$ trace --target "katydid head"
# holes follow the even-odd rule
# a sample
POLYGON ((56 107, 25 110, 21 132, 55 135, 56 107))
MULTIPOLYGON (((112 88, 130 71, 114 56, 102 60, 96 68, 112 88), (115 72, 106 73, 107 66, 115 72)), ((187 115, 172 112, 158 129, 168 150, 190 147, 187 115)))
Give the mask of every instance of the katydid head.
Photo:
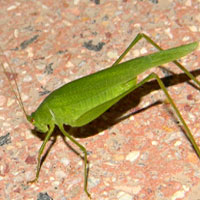
POLYGON ((34 111, 31 115, 26 115, 27 120, 32 124, 33 124, 37 131, 44 133, 48 131, 48 128, 47 124, 41 122, 43 122, 43 121, 38 119, 37 116, 37 114, 36 116, 34 111))

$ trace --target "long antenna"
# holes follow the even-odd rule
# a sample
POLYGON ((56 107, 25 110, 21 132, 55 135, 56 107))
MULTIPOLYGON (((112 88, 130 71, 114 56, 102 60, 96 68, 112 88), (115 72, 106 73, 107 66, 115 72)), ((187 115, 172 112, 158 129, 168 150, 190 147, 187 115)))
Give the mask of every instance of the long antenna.
MULTIPOLYGON (((13 78, 16 88, 16 92, 12 86, 12 83, 7 74, 6 68, 5 67, 1 61, 1 65, 4 72, 10 84, 10 87, 16 98, 20 106, 23 111, 23 112, 27 118, 27 114, 24 108, 24 107, 20 93, 19 89, 15 76, 13 76, 13 78)), ((2 48, 0 46, 0 50, 3 57, 4 55, 6 62, 7 62, 9 71, 13 74, 14 74, 14 73, 13 69, 12 69, 10 64, 6 56, 3 52, 2 48)))

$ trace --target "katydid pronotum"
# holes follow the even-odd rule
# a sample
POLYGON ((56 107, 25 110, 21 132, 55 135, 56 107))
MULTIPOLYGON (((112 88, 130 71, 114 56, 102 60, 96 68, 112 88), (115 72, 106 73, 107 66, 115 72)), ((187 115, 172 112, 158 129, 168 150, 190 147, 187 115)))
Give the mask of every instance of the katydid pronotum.
MULTIPOLYGON (((194 42, 189 44, 166 50, 161 49, 151 38, 144 34, 138 34, 128 47, 111 67, 73 81, 55 90, 45 98, 36 111, 29 115, 26 114, 20 95, 16 80, 15 81, 17 92, 13 89, 16 97, 26 116, 27 120, 33 124, 37 130, 46 134, 44 141, 39 150, 36 176, 32 183, 38 180, 41 164, 41 156, 46 145, 56 125, 65 136, 81 149, 84 154, 84 190, 88 197, 92 198, 87 188, 88 172, 87 152, 85 147, 75 140, 64 128, 64 124, 73 127, 80 127, 87 124, 97 118, 122 98, 142 85, 152 79, 156 79, 160 87, 163 91, 183 126, 187 136, 199 158, 200 156, 200 151, 198 146, 193 137, 191 132, 181 114, 166 89, 161 79, 153 72, 141 81, 137 83, 137 76, 150 68, 158 66, 172 61, 191 79, 200 87, 200 82, 182 65, 178 62, 176 60, 195 50, 198 46, 198 42, 194 42), (146 56, 143 56, 120 63, 121 61, 130 50, 141 38, 144 38, 160 51, 146 56)), ((1 63, 4 72, 6 72, 6 68, 1 63)), ((12 67, 8 65, 10 69, 12 67)))

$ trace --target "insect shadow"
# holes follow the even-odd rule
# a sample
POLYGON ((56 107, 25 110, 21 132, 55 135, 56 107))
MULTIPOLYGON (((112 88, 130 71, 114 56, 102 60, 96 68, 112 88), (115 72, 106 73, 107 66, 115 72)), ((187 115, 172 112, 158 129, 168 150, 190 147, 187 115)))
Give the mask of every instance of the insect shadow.
MULTIPOLYGON (((84 126, 80 127, 75 127, 65 126, 65 130, 75 138, 85 138, 96 135, 100 132, 110 128, 114 125, 128 118, 133 115, 137 114, 159 104, 162 104, 163 102, 159 100, 152 104, 146 107, 142 108, 137 108, 137 106, 140 102, 141 98, 146 95, 153 91, 160 90, 160 86, 158 84, 156 80, 154 80, 144 84, 143 86, 138 88, 131 93, 126 96, 113 106, 109 109, 102 115, 88 124, 84 126), (123 116, 128 110, 132 110, 134 111, 124 116, 123 116)), ((179 74, 178 75, 163 67, 160 67, 162 71, 164 70, 166 74, 171 74, 161 79, 167 88, 168 87, 185 82, 186 82, 196 89, 200 91, 200 89, 196 85, 191 82, 187 75, 183 73, 179 74)), ((42 158, 41 163, 41 167, 48 154, 56 141, 58 135, 60 135, 65 143, 73 152, 79 156, 84 160, 80 153, 75 149, 67 142, 65 137, 60 131, 57 126, 51 138, 51 143, 42 158)), ((166 106, 166 110, 182 130, 184 132, 185 132, 181 125, 178 122, 176 118, 169 108, 166 106)), ((33 129, 32 132, 35 136, 39 137, 43 141, 45 137, 45 134, 41 134, 35 129, 33 129)), ((190 72, 194 77, 200 75, 200 69, 190 72)))

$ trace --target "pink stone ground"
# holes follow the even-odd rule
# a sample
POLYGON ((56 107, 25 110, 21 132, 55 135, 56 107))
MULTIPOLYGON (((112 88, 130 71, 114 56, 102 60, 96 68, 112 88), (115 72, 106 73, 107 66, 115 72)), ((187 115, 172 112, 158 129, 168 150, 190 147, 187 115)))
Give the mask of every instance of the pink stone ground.
MULTIPOLYGON (((26 110, 30 113, 36 109, 45 96, 40 94, 46 91, 51 91, 65 83, 80 77, 110 66, 130 43, 137 33, 145 32, 165 49, 198 40, 200 36, 200 2, 195 0, 177 1, 179 0, 141 1, 122 0, 118 1, 94 1, 90 0, 58 1, 49 0, 37 1, 22 1, 1 0, 0 5, 0 45, 16 73, 17 79, 26 110), (100 51, 89 50, 83 46, 91 40, 93 45, 105 43, 100 51)), ((86 135, 95 135, 77 140, 85 146, 89 154, 90 167, 89 180, 89 190, 93 199, 104 200, 169 200, 198 200, 200 195, 200 161, 177 123, 169 105, 165 104, 151 105, 160 100, 166 99, 154 81, 137 90, 111 109, 99 120, 86 129, 86 135), (136 113, 110 127, 113 118, 127 115, 136 112, 136 113)), ((26 120, 12 93, 7 80, 1 71, 0 76, 0 136, 5 136, 9 131, 11 140, 0 147, 0 200, 35 200, 40 193, 46 193, 55 200, 83 200, 88 199, 83 190, 83 162, 65 143, 59 133, 56 143, 51 146, 53 139, 49 143, 50 150, 43 164, 40 174, 39 181, 35 184, 27 185, 27 181, 31 180, 35 175, 37 152, 42 142, 40 138, 33 135, 31 131, 32 127, 26 120)), ((168 89, 178 106, 199 144, 200 138, 200 93, 193 85, 188 84, 181 71, 169 63, 166 68, 179 75, 171 77, 168 89)), ((181 60, 189 70, 199 75, 200 50, 198 50, 181 60)), ((142 40, 128 56, 128 59, 154 51, 153 47, 142 40)), ((162 76, 167 75, 158 68, 151 70, 162 76)), ((139 79, 143 78, 150 72, 140 75, 139 79)), ((1 62, 6 62, 5 58, 1 55, 1 62)), ((69 142, 78 152, 77 148, 69 142)))

